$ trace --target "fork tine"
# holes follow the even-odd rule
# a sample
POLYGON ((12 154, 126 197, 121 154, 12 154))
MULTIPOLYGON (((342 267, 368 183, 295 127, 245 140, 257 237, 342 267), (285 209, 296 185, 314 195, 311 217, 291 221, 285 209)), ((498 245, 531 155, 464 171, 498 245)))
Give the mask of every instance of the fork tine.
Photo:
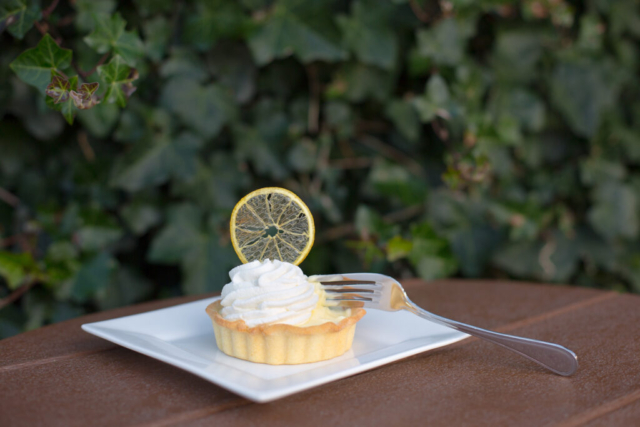
POLYGON ((324 289, 326 293, 374 293, 377 291, 374 289, 366 289, 346 288, 328 288, 324 289))
POLYGON ((357 290, 366 289, 381 290, 383 286, 379 283, 367 281, 363 282, 359 281, 338 281, 334 282, 320 282, 323 289, 327 290, 336 289, 352 289, 357 290))
POLYGON ((363 292, 367 293, 374 292, 382 292, 384 288, 380 287, 367 285, 368 286, 346 286, 326 287, 322 286, 321 288, 326 292, 363 292))
POLYGON ((359 280, 343 280, 339 281, 321 281, 320 283, 325 286, 334 286, 355 285, 377 285, 377 282, 373 281, 359 280))
POLYGON ((382 296, 383 288, 382 284, 371 277, 363 277, 362 280, 345 276, 331 275, 333 276, 315 276, 320 283, 322 288, 326 294, 325 305, 329 306, 354 307, 361 307, 367 304, 377 304, 382 296))
POLYGON ((382 286, 374 281, 341 280, 343 281, 320 282, 323 289, 328 292, 334 291, 337 292, 367 292, 382 291, 382 286))
POLYGON ((350 291, 338 292, 332 292, 328 291, 326 297, 326 301, 358 301, 375 302, 380 300, 381 294, 380 292, 376 292, 364 293, 350 291))
POLYGON ((368 281, 375 281, 376 283, 380 283, 389 277, 380 274, 368 273, 349 273, 347 274, 318 275, 308 277, 312 280, 319 282, 331 282, 344 280, 359 281, 357 282, 368 281))
POLYGON ((326 292, 328 298, 347 300, 354 300, 354 298, 367 298, 368 302, 373 300, 370 298, 379 298, 381 295, 383 290, 382 286, 374 281, 342 280, 343 281, 321 282, 323 290, 326 292))
POLYGON ((374 299, 375 298, 356 295, 344 295, 346 296, 341 296, 338 298, 328 298, 325 300, 338 301, 373 301, 374 299))

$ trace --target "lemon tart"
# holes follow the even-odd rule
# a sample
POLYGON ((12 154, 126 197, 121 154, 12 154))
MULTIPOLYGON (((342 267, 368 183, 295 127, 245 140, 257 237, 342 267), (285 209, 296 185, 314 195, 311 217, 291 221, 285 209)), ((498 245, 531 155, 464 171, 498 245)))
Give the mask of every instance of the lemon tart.
POLYGON ((351 348, 357 322, 367 313, 361 308, 329 308, 324 305, 324 291, 319 284, 308 280, 300 268, 290 263, 269 259, 262 261, 253 261, 230 270, 231 282, 223 288, 221 299, 209 305, 205 310, 212 320, 217 347, 227 355, 253 362, 276 365, 310 363, 329 359, 342 355, 351 348))

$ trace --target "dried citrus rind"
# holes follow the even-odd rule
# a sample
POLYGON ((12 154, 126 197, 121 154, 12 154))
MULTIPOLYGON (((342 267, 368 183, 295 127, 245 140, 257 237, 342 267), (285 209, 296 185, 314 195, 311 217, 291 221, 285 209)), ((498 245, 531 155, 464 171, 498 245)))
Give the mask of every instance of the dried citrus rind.
POLYGON ((314 243, 315 231, 313 218, 308 208, 297 195, 286 189, 275 187, 268 187, 251 192, 237 203, 231 215, 230 228, 233 247, 240 259, 244 263, 265 259, 278 260, 298 265, 305 259, 314 243))

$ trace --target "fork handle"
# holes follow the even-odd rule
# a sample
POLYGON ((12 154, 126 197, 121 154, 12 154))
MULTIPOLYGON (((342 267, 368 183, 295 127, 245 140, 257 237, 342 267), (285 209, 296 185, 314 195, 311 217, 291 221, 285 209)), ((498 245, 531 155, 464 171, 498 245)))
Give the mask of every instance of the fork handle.
POLYGON ((571 376, 577 369, 578 363, 576 354, 564 347, 557 344, 540 341, 491 331, 448 319, 434 314, 422 309, 414 304, 409 304, 407 309, 417 315, 433 322, 488 341, 501 346, 523 356, 557 374, 564 376, 571 376))

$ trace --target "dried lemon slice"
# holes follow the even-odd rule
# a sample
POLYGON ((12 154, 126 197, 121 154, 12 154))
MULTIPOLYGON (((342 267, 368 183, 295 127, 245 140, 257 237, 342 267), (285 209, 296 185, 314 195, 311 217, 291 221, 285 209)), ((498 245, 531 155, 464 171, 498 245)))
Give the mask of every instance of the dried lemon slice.
POLYGON ((234 208, 231 216, 230 225, 232 244, 238 256, 243 263, 264 259, 279 260, 297 265, 305 259, 313 245, 315 234, 315 230, 313 218, 309 209, 297 195, 286 189, 275 187, 268 187, 251 192, 239 201, 234 208))

